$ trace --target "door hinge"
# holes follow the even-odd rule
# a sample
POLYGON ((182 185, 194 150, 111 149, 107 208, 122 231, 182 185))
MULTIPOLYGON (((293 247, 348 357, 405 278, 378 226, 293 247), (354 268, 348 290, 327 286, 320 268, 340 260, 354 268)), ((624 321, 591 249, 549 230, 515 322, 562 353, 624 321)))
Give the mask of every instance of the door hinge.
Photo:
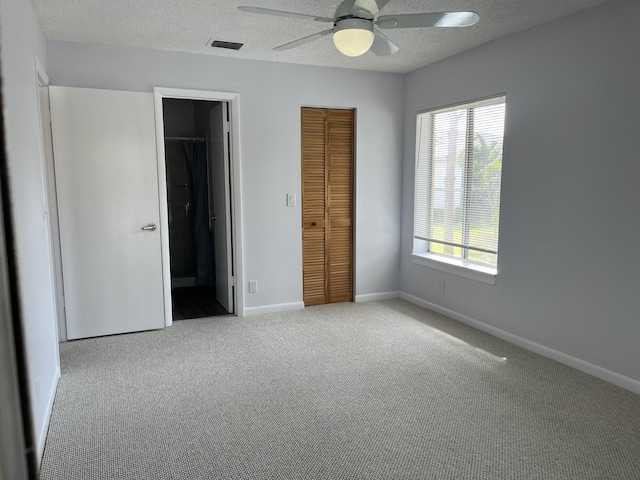
POLYGON ((233 276, 231 278, 231 285, 232 287, 236 287, 236 278, 237 277, 233 276))

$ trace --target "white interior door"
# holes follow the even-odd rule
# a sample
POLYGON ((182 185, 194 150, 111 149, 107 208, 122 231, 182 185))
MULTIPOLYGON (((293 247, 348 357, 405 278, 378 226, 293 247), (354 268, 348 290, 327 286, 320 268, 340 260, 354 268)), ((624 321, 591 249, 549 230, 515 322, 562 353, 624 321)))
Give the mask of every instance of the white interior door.
POLYGON ((153 94, 143 93, 60 87, 50 87, 53 141, 68 339, 72 339, 160 328, 165 326, 159 215, 159 203, 153 94))
POLYGON ((230 313, 234 313, 233 290, 234 286, 233 279, 231 241, 230 186, 229 123, 226 117, 227 109, 227 103, 223 102, 215 105, 210 112, 212 163, 213 217, 214 244, 215 252, 216 295, 219 303, 230 313))
POLYGON ((62 270, 58 217, 54 172, 53 155, 48 78, 40 64, 36 61, 37 94, 39 111, 40 129, 40 138, 42 146, 42 172, 45 203, 43 216, 47 223, 49 235, 49 244, 51 256, 52 282, 53 291, 55 295, 58 327, 58 338, 66 341, 66 333, 62 270))

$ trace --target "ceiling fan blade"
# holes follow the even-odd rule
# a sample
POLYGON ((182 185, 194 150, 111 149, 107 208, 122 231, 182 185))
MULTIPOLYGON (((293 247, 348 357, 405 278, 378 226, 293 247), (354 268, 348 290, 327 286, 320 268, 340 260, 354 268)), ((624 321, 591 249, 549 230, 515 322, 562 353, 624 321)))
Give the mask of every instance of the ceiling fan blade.
POLYGON ((299 39, 276 47, 272 50, 277 51, 281 51, 291 49, 313 41, 320 38, 333 33, 333 28, 328 30, 322 31, 299 39))
POLYGON ((322 22, 333 23, 335 19, 327 17, 322 17, 291 12, 269 9, 259 7, 243 6, 238 6, 238 10, 246 12, 262 14, 299 19, 313 20, 318 22, 322 22))
POLYGON ((377 29, 374 29, 374 41, 370 49, 373 53, 379 56, 384 56, 391 55, 399 51, 399 47, 395 44, 387 37, 381 32, 377 29))
POLYGON ((376 0, 377 8, 378 6, 378 11, 382 10, 389 1, 390 0, 376 0))
POLYGON ((473 25, 478 22, 479 18, 478 14, 474 12, 444 12, 440 13, 407 14, 379 16, 374 23, 381 28, 411 28, 434 27, 464 27, 473 25))
POLYGON ((375 0, 355 0, 351 9, 351 14, 359 18, 363 18, 372 19, 378 14, 378 5, 375 0))

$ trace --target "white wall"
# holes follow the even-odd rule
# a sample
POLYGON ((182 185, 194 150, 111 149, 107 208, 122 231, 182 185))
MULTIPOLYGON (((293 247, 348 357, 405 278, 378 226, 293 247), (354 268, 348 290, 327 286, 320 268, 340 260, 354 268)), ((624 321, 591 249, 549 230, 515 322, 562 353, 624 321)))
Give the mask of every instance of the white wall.
POLYGON ((427 301, 636 381, 640 380, 640 211, 640 164, 638 148, 640 97, 640 4, 636 1, 612 1, 598 8, 516 34, 406 75, 401 270, 403 291, 427 301), (497 285, 489 286, 411 263, 415 137, 415 115, 417 111, 505 92, 507 96, 507 114, 503 166, 500 235, 497 285), (446 294, 438 293, 439 277, 446 279, 446 294))
POLYGON ((294 208, 286 208, 286 192, 294 192, 300 200, 300 106, 344 107, 357 109, 356 145, 357 193, 356 228, 356 295, 362 295, 399 290, 399 254, 402 115, 402 76, 398 75, 244 60, 201 55, 51 41, 48 45, 48 70, 52 85, 143 91, 151 91, 154 86, 238 92, 240 96, 240 131, 244 220, 244 279, 258 281, 258 293, 245 295, 245 306, 250 308, 282 304, 295 304, 302 301, 301 204, 294 208))
POLYGON ((42 34, 31 3, 23 0, 2 0, 0 13, 1 19, 1 52, 10 192, 18 266, 20 304, 26 353, 30 406, 38 457, 42 454, 50 410, 59 374, 59 362, 50 256, 47 227, 43 219, 45 200, 43 186, 41 145, 40 140, 34 55, 45 65, 46 56, 45 40, 42 34))

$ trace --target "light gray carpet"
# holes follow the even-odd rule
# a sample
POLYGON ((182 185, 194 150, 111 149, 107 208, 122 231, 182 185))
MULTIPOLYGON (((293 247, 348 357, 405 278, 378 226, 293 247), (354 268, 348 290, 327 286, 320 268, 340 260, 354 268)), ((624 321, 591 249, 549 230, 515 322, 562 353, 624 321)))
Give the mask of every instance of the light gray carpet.
POLYGON ((57 393, 41 471, 42 480, 141 479, 452 479, 640 480, 640 396, 519 348, 454 321, 399 300, 359 304, 341 304, 246 318, 222 317, 181 322, 166 330, 70 342, 61 345, 62 376, 57 393))

